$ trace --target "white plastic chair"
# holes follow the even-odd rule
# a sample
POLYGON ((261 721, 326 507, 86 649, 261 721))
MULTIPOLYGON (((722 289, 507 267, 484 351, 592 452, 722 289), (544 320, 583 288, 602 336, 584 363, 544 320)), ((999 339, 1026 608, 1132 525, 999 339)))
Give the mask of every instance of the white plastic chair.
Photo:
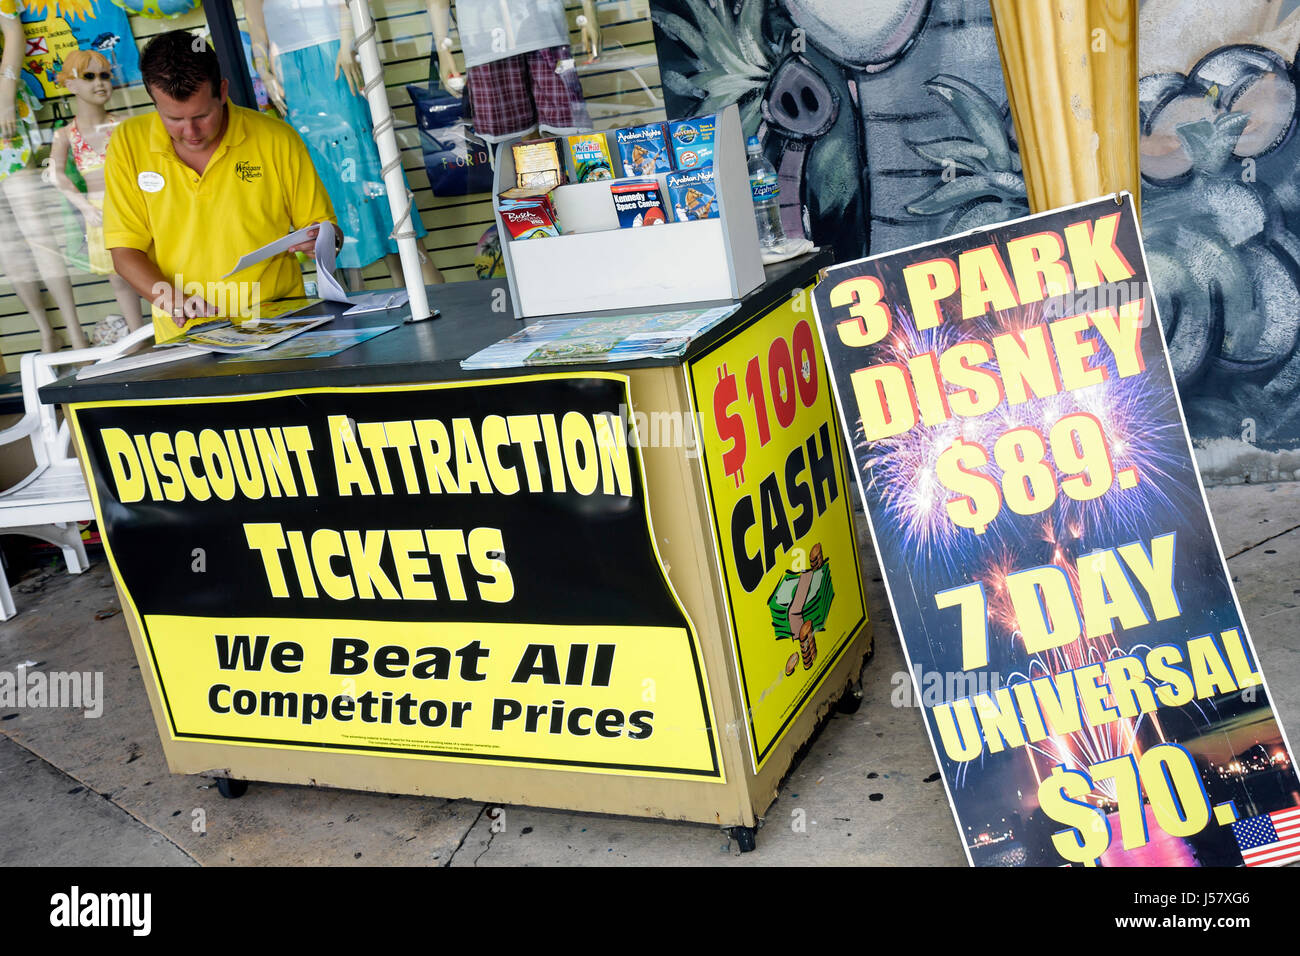
MULTIPOLYGON (((60 423, 55 406, 41 404, 38 389, 67 373, 56 371, 62 367, 104 361, 116 357, 153 336, 152 322, 117 342, 102 347, 23 355, 20 368, 25 416, 15 425, 0 432, 0 447, 22 440, 29 440, 36 468, 16 484, 0 492, 0 534, 19 534, 44 540, 61 547, 70 573, 79 575, 89 563, 77 524, 95 517, 79 460, 71 453, 71 435, 67 421, 60 423)), ((0 563, 0 620, 7 620, 16 613, 2 563, 0 563)))

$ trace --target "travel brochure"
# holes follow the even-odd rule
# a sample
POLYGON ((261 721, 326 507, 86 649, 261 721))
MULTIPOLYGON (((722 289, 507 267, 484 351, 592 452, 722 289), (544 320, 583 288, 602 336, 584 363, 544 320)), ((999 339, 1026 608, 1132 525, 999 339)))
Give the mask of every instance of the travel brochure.
POLYGON ((711 115, 672 123, 661 123, 567 136, 567 151, 557 137, 521 141, 511 146, 516 169, 515 185, 498 195, 497 208, 510 239, 517 241, 564 235, 552 191, 567 183, 587 183, 609 179, 610 194, 619 227, 628 228, 719 218, 714 166, 717 115, 711 115), (572 168, 566 170, 565 155, 572 168))
POLYGON ((263 316, 270 312, 284 317, 237 324, 225 319, 217 319, 194 327, 186 333, 143 352, 86 366, 78 371, 77 378, 81 380, 168 364, 213 353, 224 355, 221 361, 273 361, 329 357, 397 327, 390 325, 367 328, 310 331, 332 319, 333 315, 292 317, 284 314, 288 310, 297 311, 311 305, 318 304, 319 300, 297 299, 263 304, 263 316))
POLYGON ((195 346, 209 352, 237 354, 271 348, 303 332, 329 321, 332 315, 298 318, 289 318, 236 325, 226 320, 218 320, 194 327, 189 332, 163 343, 159 347, 195 346))
POLYGON ((599 363, 681 356, 691 342, 733 313, 738 305, 708 309, 693 309, 620 315, 597 318, 543 319, 460 362, 464 369, 479 369, 577 363, 599 363))

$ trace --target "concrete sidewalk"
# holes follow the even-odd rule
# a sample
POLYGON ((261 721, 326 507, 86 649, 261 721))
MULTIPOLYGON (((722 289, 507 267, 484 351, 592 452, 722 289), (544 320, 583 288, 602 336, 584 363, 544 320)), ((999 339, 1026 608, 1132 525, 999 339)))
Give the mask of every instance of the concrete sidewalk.
MULTIPOLYGON (((105 706, 98 720, 61 708, 0 710, 0 865, 377 865, 763 865, 768 864, 965 865, 965 858, 917 707, 892 707, 891 695, 907 680, 901 651, 865 530, 862 539, 877 652, 864 673, 865 703, 855 716, 832 715, 785 782, 758 835, 758 851, 743 856, 719 829, 702 825, 348 791, 254 783, 240 800, 223 800, 210 779, 169 774, 107 567, 102 559, 79 578, 56 572, 14 587, 19 616, 0 626, 0 670, 103 671, 105 706)), ((1300 734, 1300 484, 1223 486, 1210 491, 1211 504, 1235 585, 1283 726, 1300 734)))

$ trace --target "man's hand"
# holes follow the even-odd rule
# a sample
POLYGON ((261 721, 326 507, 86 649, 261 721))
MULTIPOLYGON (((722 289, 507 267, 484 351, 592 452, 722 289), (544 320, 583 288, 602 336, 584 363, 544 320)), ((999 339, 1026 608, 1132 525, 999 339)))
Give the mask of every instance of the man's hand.
MULTIPOLYGON (((214 317, 218 315, 218 309, 209 303, 200 295, 196 294, 185 298, 183 302, 182 309, 185 320, 203 317, 214 317)), ((179 324, 183 325, 184 321, 179 324)))
POLYGON ((157 294, 153 299, 153 305, 160 310, 169 314, 178 328, 182 328, 191 319, 203 317, 215 317, 219 311, 200 295, 196 294, 187 297, 181 289, 166 283, 161 283, 157 294))
MULTIPOLYGON (((314 258, 316 238, 318 237, 320 223, 315 223, 308 233, 309 239, 289 247, 286 251, 290 253, 296 253, 300 252, 314 258)), ((343 238, 340 230, 335 226, 335 252, 341 251, 343 238)))

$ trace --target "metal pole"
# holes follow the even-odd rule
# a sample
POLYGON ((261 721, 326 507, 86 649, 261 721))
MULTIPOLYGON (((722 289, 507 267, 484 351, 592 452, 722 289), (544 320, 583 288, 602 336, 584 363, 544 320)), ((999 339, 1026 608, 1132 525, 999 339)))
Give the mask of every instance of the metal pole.
POLYGON ((238 25, 233 6, 230 0, 203 0, 203 9, 210 32, 213 48, 217 55, 223 76, 229 81, 229 99, 239 106, 257 110, 257 104, 252 81, 248 71, 238 25))
POLYGON ((382 175, 394 226, 393 237, 397 244, 412 318, 418 320, 428 318, 430 314, 420 263, 420 255, 411 219, 413 197, 405 185, 392 115, 387 99, 375 37, 375 27, 367 0, 346 0, 356 33, 355 45, 364 81, 363 91, 367 98, 382 166, 382 175))

